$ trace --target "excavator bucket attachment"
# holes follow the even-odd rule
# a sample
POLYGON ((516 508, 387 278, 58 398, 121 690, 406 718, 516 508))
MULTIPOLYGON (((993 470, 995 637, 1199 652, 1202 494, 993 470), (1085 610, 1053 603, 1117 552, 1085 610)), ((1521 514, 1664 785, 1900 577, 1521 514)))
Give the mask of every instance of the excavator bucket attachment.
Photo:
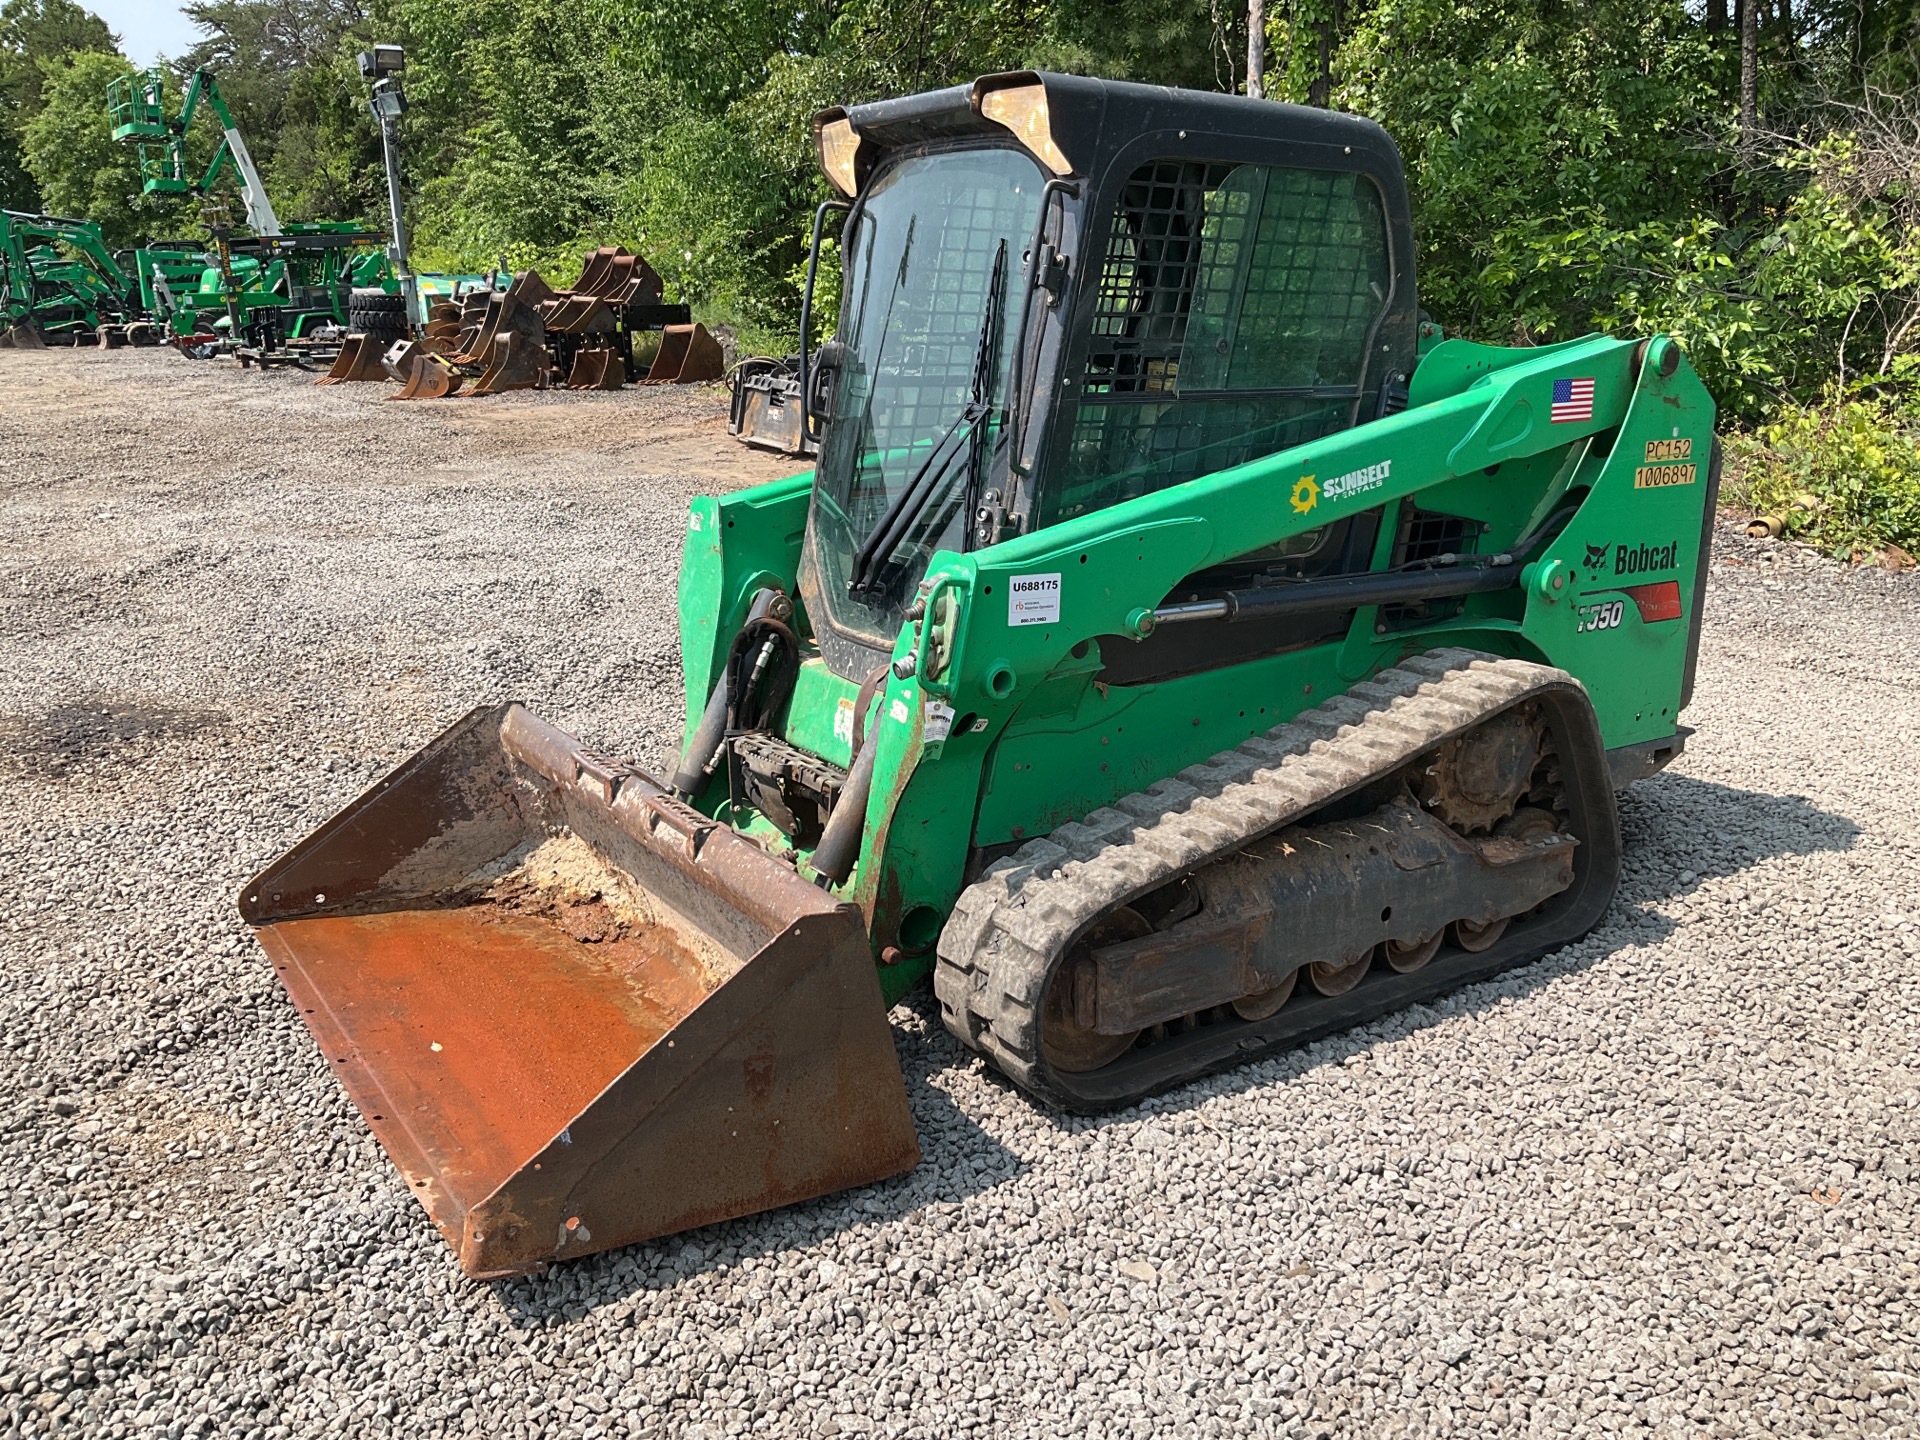
POLYGON ((623 387, 625 379, 624 359, 619 352, 606 348, 586 348, 578 352, 567 381, 568 388, 579 390, 617 390, 623 387))
POLYGON ((501 334, 493 341, 483 374, 468 393, 472 395, 489 395, 515 389, 546 388, 550 362, 544 346, 537 341, 530 341, 518 330, 501 334))
POLYGON ((584 751, 572 738, 514 704, 474 711, 249 883, 239 903, 335 1073, 471 1277, 500 1276, 877 1181, 912 1168, 919 1157, 903 1081, 861 916, 754 845, 675 799, 642 773, 584 751))
POLYGON ((462 309, 459 304, 444 301, 435 303, 430 309, 424 333, 425 338, 451 341, 459 336, 462 327, 461 322, 462 309))
POLYGON ((536 272, 528 271, 518 275, 504 292, 490 292, 485 297, 477 332, 469 347, 454 358, 463 363, 490 363, 497 339, 511 333, 517 333, 536 344, 544 340, 544 327, 539 308, 556 297, 536 272))
POLYGON ((572 293, 576 295, 601 295, 609 289, 613 281, 613 269, 616 258, 626 255, 624 247, 610 246, 597 248, 587 259, 578 278, 572 288, 572 293))
POLYGON ((321 385, 351 382, 375 381, 385 378, 385 371, 381 363, 380 341, 363 334, 349 334, 345 339, 327 374, 313 382, 321 385))
POLYGON ((416 351, 407 358, 405 369, 396 378, 403 380, 402 389, 387 398, 399 400, 434 399, 448 397, 459 389, 465 377, 439 355, 424 351, 416 351))
POLYGON ((658 355, 642 384, 653 385, 718 380, 723 374, 724 358, 721 346, 703 324, 664 326, 658 355))
POLYGON ((543 319, 548 332, 581 335, 614 333, 618 325, 613 312, 604 300, 594 296, 575 294, 552 302, 543 319))

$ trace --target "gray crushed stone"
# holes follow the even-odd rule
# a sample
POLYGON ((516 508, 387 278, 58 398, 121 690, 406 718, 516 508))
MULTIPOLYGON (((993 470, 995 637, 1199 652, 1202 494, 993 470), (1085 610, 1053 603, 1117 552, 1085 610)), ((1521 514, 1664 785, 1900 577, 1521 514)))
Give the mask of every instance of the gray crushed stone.
POLYGON ((514 695, 602 749, 657 762, 680 726, 673 583, 688 496, 788 469, 724 440, 716 391, 386 405, 379 386, 317 388, 147 352, 0 354, 0 1238, 0 1435, 199 1436, 1206 1436, 1915 1434, 1920 1388, 1920 793, 1912 641, 1920 629, 1920 583, 1722 529, 1686 756, 1623 801, 1631 854, 1619 902, 1591 938, 1500 981, 1096 1121, 1044 1113, 957 1048, 923 995, 893 1014, 926 1162, 900 1181, 495 1284, 467 1283, 336 1085, 231 905, 245 877, 471 705, 514 695))

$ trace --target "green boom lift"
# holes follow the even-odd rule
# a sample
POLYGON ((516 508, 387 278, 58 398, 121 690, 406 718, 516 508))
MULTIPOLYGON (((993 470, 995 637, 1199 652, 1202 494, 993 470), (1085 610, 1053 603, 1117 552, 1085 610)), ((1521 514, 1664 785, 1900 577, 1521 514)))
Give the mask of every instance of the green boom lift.
POLYGON ((108 103, 114 141, 136 143, 144 195, 205 196, 213 191, 224 171, 231 171, 240 188, 248 226, 259 236, 280 235, 281 226, 245 143, 210 71, 197 69, 190 80, 179 115, 170 117, 165 112, 164 71, 156 66, 144 72, 123 76, 108 85, 108 103), (188 135, 203 103, 212 111, 222 135, 206 168, 197 180, 192 177, 187 152, 188 135))
POLYGON ((1694 671, 1718 468, 1714 403, 1673 340, 1593 337, 1527 350, 1444 340, 1419 315, 1408 193, 1391 139, 1366 119, 1260 101, 1028 72, 822 114, 815 134, 845 225, 838 334, 804 363, 815 472, 691 505, 679 587, 686 737, 663 779, 592 750, 513 703, 475 710, 246 886, 239 903, 340 1078, 471 1275, 498 1275, 895 1175, 919 1157, 885 1006, 926 980, 957 1039, 1047 1105, 1098 1111, 1388 1013, 1568 945, 1600 921, 1622 866, 1616 792, 1677 755, 1694 671))
POLYGON ((178 336, 206 333, 223 315, 233 336, 268 325, 275 333, 298 337, 321 323, 347 324, 350 290, 389 287, 392 272, 380 249, 386 237, 355 223, 281 223, 212 72, 195 70, 177 115, 166 113, 164 72, 157 67, 112 81, 107 96, 114 140, 137 145, 143 195, 210 197, 226 172, 238 183, 248 236, 234 236, 232 223, 215 203, 208 210, 214 242, 190 287, 177 284, 192 257, 175 247, 161 247, 139 255, 140 283, 151 310, 178 336), (188 137, 203 106, 213 115, 222 137, 196 179, 188 157, 188 137))

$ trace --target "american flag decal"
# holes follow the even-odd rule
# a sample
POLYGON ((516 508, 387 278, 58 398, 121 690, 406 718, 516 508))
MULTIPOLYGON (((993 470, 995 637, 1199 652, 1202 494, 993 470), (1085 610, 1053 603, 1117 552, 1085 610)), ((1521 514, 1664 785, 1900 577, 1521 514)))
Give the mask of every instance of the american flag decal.
POLYGON ((1595 383, 1593 376, 1555 379, 1552 390, 1551 423, 1557 423, 1588 421, 1592 420, 1595 383))

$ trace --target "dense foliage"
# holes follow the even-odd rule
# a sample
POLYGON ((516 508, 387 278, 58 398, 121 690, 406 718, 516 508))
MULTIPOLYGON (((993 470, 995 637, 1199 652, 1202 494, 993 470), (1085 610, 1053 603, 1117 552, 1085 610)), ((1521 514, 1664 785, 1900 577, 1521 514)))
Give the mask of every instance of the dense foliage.
MULTIPOLYGON (((1266 0, 1267 95, 1375 116, 1401 145, 1415 197, 1424 306, 1452 332, 1520 344, 1603 330, 1677 333, 1733 421, 1768 428, 1803 494, 1844 434, 1911 448, 1920 366, 1920 0, 1266 0)), ((1032 65, 1223 90, 1247 85, 1245 0, 822 0, 203 0, 187 7, 207 38, 179 63, 215 68, 283 213, 293 218, 383 218, 380 154, 352 53, 377 36, 409 47, 407 141, 419 262, 432 267, 536 266, 563 281, 591 245, 620 241, 646 253, 677 293, 757 347, 791 344, 811 209, 826 192, 814 169, 808 119, 820 108, 1032 65)), ((127 211, 128 161, 113 153, 94 94, 117 59, 106 28, 69 0, 7 0, 0 12, 0 192, 14 208, 44 203, 101 218, 117 236, 160 221, 127 211)), ((1857 515, 1856 536, 1920 542, 1907 520, 1834 503, 1824 516, 1857 515)))
POLYGON ((73 57, 92 52, 114 53, 118 41, 103 21, 70 0, 6 0, 0 7, 0 207, 31 212, 41 208, 38 182, 23 153, 25 127, 42 112, 48 78, 73 57))
POLYGON ((1787 407, 1755 432, 1732 439, 1729 475, 1734 496, 1760 516, 1774 518, 1787 535, 1817 543, 1839 555, 1897 546, 1909 561, 1920 540, 1920 418, 1884 400, 1835 399, 1812 407, 1787 407))

